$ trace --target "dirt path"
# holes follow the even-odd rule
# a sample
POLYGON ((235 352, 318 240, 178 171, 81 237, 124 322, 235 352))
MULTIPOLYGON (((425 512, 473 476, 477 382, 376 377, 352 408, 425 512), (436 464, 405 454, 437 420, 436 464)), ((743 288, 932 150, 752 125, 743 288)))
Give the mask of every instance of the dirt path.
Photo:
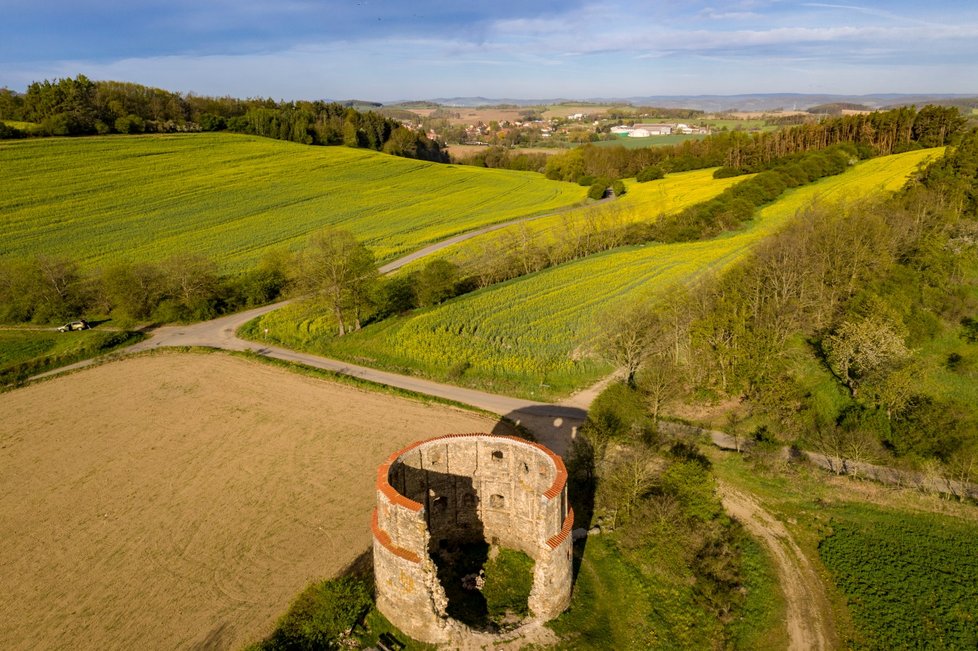
POLYGON ((751 497, 721 482, 719 486, 721 499, 728 513, 742 523, 745 528, 766 547, 775 563, 780 583, 786 598, 786 624, 789 640, 789 651, 825 650, 835 648, 835 633, 830 614, 830 606, 822 582, 809 561, 782 523, 765 510, 751 497))

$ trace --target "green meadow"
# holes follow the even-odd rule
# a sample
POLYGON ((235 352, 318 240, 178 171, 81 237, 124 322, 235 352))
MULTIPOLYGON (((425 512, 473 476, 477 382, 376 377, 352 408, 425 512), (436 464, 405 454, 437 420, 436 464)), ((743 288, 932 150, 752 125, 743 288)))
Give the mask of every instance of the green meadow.
POLYGON ((671 134, 666 135, 643 137, 634 137, 620 136, 613 140, 604 140, 593 143, 597 146, 622 146, 628 149, 636 149, 648 147, 661 147, 679 144, 691 140, 701 140, 707 136, 704 134, 671 134))
POLYGON ((118 261, 157 261, 177 253, 201 254, 215 260, 226 272, 247 268, 271 248, 299 248, 309 233, 328 224, 349 230, 370 246, 379 260, 387 261, 434 241, 489 224, 551 212, 583 201, 587 189, 571 184, 550 181, 538 174, 436 164, 343 147, 314 147, 245 135, 200 133, 192 134, 35 139, 0 142, 0 212, 5 222, 0 255, 13 257, 39 254, 68 256, 91 268, 118 261))
POLYGON ((133 332, 105 330, 90 330, 78 332, 60 333, 53 329, 29 328, 0 328, 0 386, 15 383, 37 374, 109 351, 123 345, 134 343, 143 337, 133 332))
POLYGON ((368 365, 536 399, 547 399, 564 395, 591 383, 612 369, 594 353, 594 342, 615 310, 637 299, 652 299, 677 284, 689 285, 704 274, 722 271, 745 256, 756 243, 779 230, 790 218, 813 201, 828 202, 852 201, 899 189, 918 166, 943 152, 936 148, 863 161, 846 173, 786 192, 779 200, 761 209, 745 228, 708 241, 628 247, 597 254, 468 294, 435 307, 382 321, 344 338, 332 337, 333 323, 324 310, 307 304, 273 312, 262 318, 260 326, 269 329, 271 337, 285 345, 368 365))

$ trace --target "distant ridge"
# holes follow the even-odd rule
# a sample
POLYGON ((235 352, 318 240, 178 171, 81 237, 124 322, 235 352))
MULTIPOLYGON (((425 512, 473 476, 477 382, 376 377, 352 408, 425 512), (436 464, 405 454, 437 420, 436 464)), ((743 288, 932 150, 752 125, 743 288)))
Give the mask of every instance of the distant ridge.
MULTIPOLYGON (((435 98, 423 101, 448 107, 467 108, 504 105, 523 106, 584 103, 599 104, 627 104, 668 108, 690 108, 709 112, 784 110, 803 110, 823 104, 852 103, 861 104, 874 109, 894 106, 915 104, 919 106, 931 103, 955 103, 954 100, 976 99, 977 93, 967 94, 936 93, 932 94, 904 94, 896 93, 857 95, 788 93, 722 95, 653 95, 649 96, 533 99, 469 97, 435 98)), ((408 101, 386 103, 390 105, 405 105, 408 101)))

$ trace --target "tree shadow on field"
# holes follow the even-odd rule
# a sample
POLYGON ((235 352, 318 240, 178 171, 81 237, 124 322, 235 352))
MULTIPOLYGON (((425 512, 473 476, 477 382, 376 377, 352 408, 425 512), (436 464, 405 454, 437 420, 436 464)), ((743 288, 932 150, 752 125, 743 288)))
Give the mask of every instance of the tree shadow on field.
POLYGON ((190 647, 191 651, 206 651, 229 648, 233 635, 233 629, 226 622, 218 625, 208 632, 204 639, 194 644, 190 647))
POLYGON ((581 408, 556 405, 539 404, 532 405, 509 412, 493 430, 492 434, 511 434, 510 423, 516 424, 517 428, 532 435, 533 440, 547 447, 565 459, 572 447, 579 428, 584 422, 587 412, 581 408))

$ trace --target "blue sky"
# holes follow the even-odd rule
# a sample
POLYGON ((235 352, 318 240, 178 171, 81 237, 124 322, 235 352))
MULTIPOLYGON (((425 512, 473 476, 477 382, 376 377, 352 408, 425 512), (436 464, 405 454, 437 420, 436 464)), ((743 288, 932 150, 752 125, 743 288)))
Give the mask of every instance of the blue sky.
POLYGON ((127 0, 0 0, 0 85, 22 91, 30 81, 84 73, 94 79, 122 80, 207 95, 268 96, 278 99, 357 98, 383 101, 461 96, 528 98, 760 93, 769 92, 831 93, 938 92, 978 94, 978 4, 975 0, 798 2, 787 0, 700 1, 696 0, 503 0, 471 2, 443 0, 127 0))

